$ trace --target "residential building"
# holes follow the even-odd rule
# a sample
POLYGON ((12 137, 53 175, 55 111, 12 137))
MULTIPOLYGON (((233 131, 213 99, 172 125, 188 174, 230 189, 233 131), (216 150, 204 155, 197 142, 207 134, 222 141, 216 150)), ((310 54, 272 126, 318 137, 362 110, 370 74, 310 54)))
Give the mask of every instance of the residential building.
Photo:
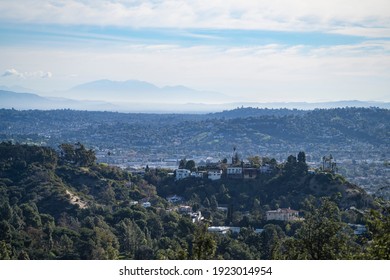
POLYGON ((290 221, 299 219, 299 211, 293 210, 289 208, 284 208, 282 209, 280 208, 276 210, 267 211, 266 214, 266 218, 268 221, 271 220, 290 221))
POLYGON ((179 208, 179 212, 182 213, 191 213, 192 211, 192 207, 190 206, 184 205, 180 205, 179 208))
POLYGON ((254 179, 258 176, 257 175, 258 172, 256 168, 243 168, 243 178, 246 179, 254 179))
POLYGON ((183 199, 182 197, 175 195, 167 197, 168 202, 172 203, 176 203, 182 201, 183 199))
POLYGON ((220 226, 210 226, 212 227, 208 227, 208 232, 218 233, 221 234, 225 234, 229 232, 230 232, 234 234, 239 234, 241 228, 239 227, 220 226))
POLYGON ((208 227, 208 232, 210 232, 222 234, 226 234, 230 229, 229 227, 223 226, 210 226, 212 227, 208 227))
POLYGON ((181 180, 187 178, 191 175, 191 171, 187 169, 176 169, 176 180, 181 180))
POLYGON ((229 166, 231 167, 227 167, 227 177, 230 178, 242 178, 242 171, 243 171, 242 167, 234 166, 229 166))
POLYGON ((361 235, 366 233, 367 231, 367 229, 365 225, 361 224, 349 224, 351 223, 347 224, 353 229, 355 235, 361 235))
POLYGON ((141 204, 143 205, 142 206, 146 208, 151 207, 151 203, 149 202, 145 202, 141 204))
POLYGON ((204 176, 206 172, 202 171, 195 171, 197 172, 192 172, 191 175, 192 177, 199 178, 204 178, 204 176))
POLYGON ((222 175, 222 170, 209 170, 208 173, 208 179, 214 180, 218 180, 221 179, 222 175))

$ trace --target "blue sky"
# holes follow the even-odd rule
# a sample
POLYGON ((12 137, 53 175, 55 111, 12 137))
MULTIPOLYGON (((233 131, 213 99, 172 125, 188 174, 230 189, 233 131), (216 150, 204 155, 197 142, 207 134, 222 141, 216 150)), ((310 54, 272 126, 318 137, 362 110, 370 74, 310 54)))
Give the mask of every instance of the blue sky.
POLYGON ((251 1, 247 0, 183 1, 178 0, 158 1, 154 0, 140 1, 89 0, 49 1, 1 0, 0 5, 0 85, 26 87, 49 95, 59 94, 53 92, 70 88, 78 84, 99 79, 123 80, 136 79, 150 82, 159 86, 174 85, 183 85, 197 89, 221 92, 240 99, 264 102, 285 101, 371 100, 390 101, 390 5, 388 1, 378 0, 364 1, 309 1, 299 0, 251 1))

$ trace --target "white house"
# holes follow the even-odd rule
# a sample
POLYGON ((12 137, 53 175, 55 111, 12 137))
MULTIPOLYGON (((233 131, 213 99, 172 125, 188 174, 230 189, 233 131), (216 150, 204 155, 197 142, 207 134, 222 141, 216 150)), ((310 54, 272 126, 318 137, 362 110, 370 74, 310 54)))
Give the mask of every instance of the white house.
POLYGON ((208 232, 218 233, 221 234, 225 234, 229 232, 236 234, 240 233, 240 227, 236 227, 220 226, 210 226, 212 227, 208 227, 208 232))
POLYGON ((228 176, 230 174, 242 174, 242 167, 227 167, 227 172, 228 176))
POLYGON ((218 180, 221 179, 222 175, 222 170, 209 170, 208 173, 208 179, 214 180, 218 180))
POLYGON ((227 167, 227 176, 231 178, 240 178, 242 177, 242 173, 243 169, 242 167, 236 167, 230 166, 232 167, 227 167))
POLYGON ((226 234, 230 229, 229 227, 223 226, 210 226, 212 227, 208 227, 208 232, 210 232, 222 234, 226 234))
POLYGON ((167 197, 168 202, 172 203, 176 203, 182 201, 183 199, 182 197, 175 195, 167 197))
POLYGON ((266 219, 269 220, 274 220, 287 221, 298 220, 299 218, 299 211, 293 210, 289 208, 284 208, 282 209, 280 208, 276 210, 267 211, 266 214, 266 219))
POLYGON ((191 171, 187 169, 176 169, 176 180, 179 180, 187 178, 191 175, 191 171))
POLYGON ((204 218, 201 213, 201 211, 197 211, 199 212, 192 212, 190 215, 191 218, 193 223, 199 222, 203 220, 204 218))
POLYGON ((199 178, 203 178, 205 173, 206 172, 199 171, 195 171, 197 172, 192 172, 191 175, 192 177, 199 178))
POLYGON ((179 210, 180 213, 186 213, 188 214, 192 212, 192 207, 190 206, 184 205, 180 205, 178 210, 179 210))
POLYGON ((146 208, 151 207, 151 203, 149 202, 145 202, 141 204, 143 205, 142 206, 146 208))

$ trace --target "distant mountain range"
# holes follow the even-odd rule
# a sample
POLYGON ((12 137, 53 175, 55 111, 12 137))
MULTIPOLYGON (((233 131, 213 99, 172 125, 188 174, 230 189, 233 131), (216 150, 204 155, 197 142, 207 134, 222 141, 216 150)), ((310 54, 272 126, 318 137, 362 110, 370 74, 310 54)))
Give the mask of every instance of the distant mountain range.
POLYGON ((30 93, 24 93, 8 91, 0 90, 0 108, 12 108, 20 110, 38 109, 42 110, 57 109, 64 109, 87 110, 106 110, 115 111, 115 105, 110 104, 110 103, 94 101, 84 101, 82 102, 74 100, 62 98, 57 98, 43 97, 36 94, 30 93))
POLYGON ((243 100, 238 102, 231 97, 220 93, 195 90, 184 86, 171 86, 159 87, 147 82, 134 80, 122 81, 99 80, 76 86, 67 91, 52 93, 53 96, 63 96, 67 98, 50 97, 36 94, 32 90, 20 87, 10 87, 0 86, 0 108, 31 109, 65 109, 104 111, 136 112, 155 113, 202 113, 219 112, 225 110, 230 110, 241 107, 264 108, 280 108, 309 110, 319 108, 362 107, 377 107, 390 109, 390 102, 358 101, 359 100, 314 103, 302 102, 288 102, 264 103, 248 102, 243 100))
POLYGON ((109 102, 150 102, 179 104, 195 102, 206 103, 221 103, 232 102, 232 98, 223 94, 209 91, 200 91, 182 86, 174 86, 158 87, 155 85, 147 82, 135 80, 119 81, 101 80, 91 82, 79 85, 65 92, 67 97, 82 100, 101 100, 109 102))

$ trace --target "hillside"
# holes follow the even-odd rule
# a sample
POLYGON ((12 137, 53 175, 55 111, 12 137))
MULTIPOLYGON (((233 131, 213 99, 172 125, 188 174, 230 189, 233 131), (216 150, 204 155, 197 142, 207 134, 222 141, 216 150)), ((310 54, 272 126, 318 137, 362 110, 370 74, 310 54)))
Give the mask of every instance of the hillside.
MULTIPOLYGON (((148 170, 144 176, 133 175, 118 168, 96 163, 94 152, 79 144, 62 144, 57 151, 46 147, 0 143, 0 259, 203 259, 208 258, 241 259, 284 258, 288 255, 271 255, 272 248, 287 238, 299 233, 300 229, 305 227, 306 221, 291 223, 292 230, 285 231, 283 223, 267 223, 264 219, 265 211, 277 207, 294 207, 304 213, 309 222, 312 208, 320 201, 319 207, 330 206, 347 210, 352 205, 360 212, 379 205, 361 189, 345 181, 342 177, 324 174, 312 175, 301 173, 301 167, 279 165, 280 172, 260 177, 253 181, 223 180, 219 181, 201 180, 192 180, 177 181, 165 170, 148 170), (194 224, 188 215, 179 213, 176 205, 166 201, 166 195, 181 194, 185 199, 181 202, 203 212, 206 220, 194 224), (239 236, 232 235, 220 236, 207 232, 207 226, 223 224, 242 227, 239 236), (217 204, 229 204, 230 214, 216 209, 217 204), (253 232, 253 227, 265 227, 264 235, 253 232), (332 201, 319 200, 324 196, 333 197, 332 201), (198 240, 209 240, 206 247, 198 240), (142 205, 147 201, 152 206, 142 205), (278 237, 269 237, 276 232, 278 237)), ((370 255, 366 244, 351 235, 347 239, 356 246, 355 255, 338 255, 341 258, 367 257, 383 257, 370 255)), ((339 219, 333 221, 339 226, 345 222, 363 222, 370 218, 348 211, 340 210, 339 219)))
POLYGON ((217 115, 143 114, 127 114, 107 112, 92 112, 65 110, 43 111, 30 111, 0 110, 0 133, 3 140, 8 140, 4 134, 13 135, 17 140, 19 135, 45 135, 52 131, 58 130, 58 122, 62 125, 59 134, 52 135, 49 144, 57 145, 62 142, 70 141, 74 142, 81 141, 89 145, 108 148, 112 143, 112 139, 116 140, 115 146, 122 149, 126 146, 139 147, 153 145, 160 148, 160 152, 171 143, 176 142, 175 149, 181 154, 204 151, 230 152, 233 145, 250 155, 260 147, 265 153, 274 152, 289 144, 289 150, 299 150, 303 146, 307 152, 332 146, 332 149, 344 150, 345 146, 367 146, 376 148, 390 145, 388 136, 390 111, 385 109, 369 108, 320 109, 311 111, 252 109, 245 108, 239 111, 241 116, 224 118, 226 116, 239 113, 234 111, 217 115), (127 136, 131 130, 132 138, 127 136), (73 136, 76 131, 78 139, 73 136), (165 125, 161 130, 161 123, 165 125))
POLYGON ((388 176, 389 140, 389 110, 376 108, 354 108, 320 109, 308 111, 281 109, 236 108, 238 109, 212 114, 130 114, 110 112, 93 112, 65 110, 40 111, 36 110, 22 111, 0 109, 0 140, 5 141, 9 140, 24 143, 32 143, 54 147, 65 142, 75 143, 79 141, 95 149, 99 161, 112 164, 122 164, 126 166, 143 166, 163 163, 167 159, 195 158, 200 161, 212 156, 215 160, 231 157, 232 150, 235 146, 243 159, 255 155, 268 156, 283 162, 290 154, 304 150, 313 167, 319 166, 323 156, 331 154, 337 160, 339 171, 351 181, 362 186, 368 191, 384 197, 390 197, 388 176))

